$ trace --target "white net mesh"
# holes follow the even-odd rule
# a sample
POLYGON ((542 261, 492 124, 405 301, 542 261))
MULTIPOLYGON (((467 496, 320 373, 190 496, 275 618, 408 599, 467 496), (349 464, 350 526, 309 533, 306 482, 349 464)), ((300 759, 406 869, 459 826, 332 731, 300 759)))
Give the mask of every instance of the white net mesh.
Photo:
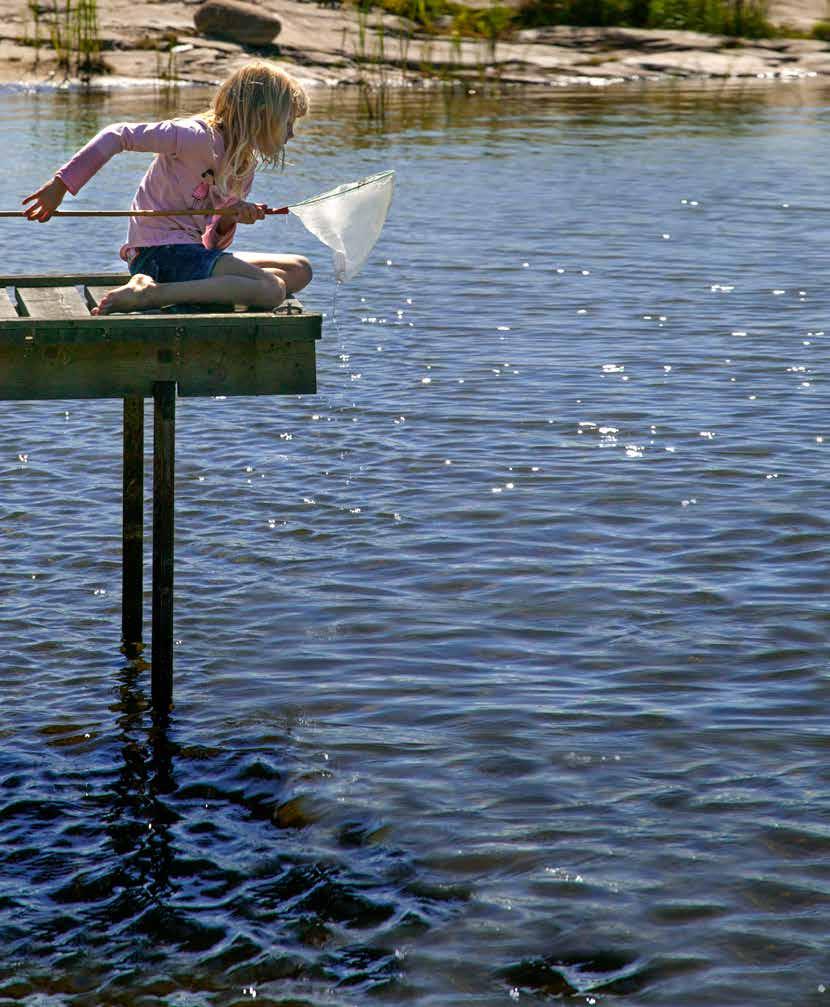
POLYGON ((335 277, 339 281, 348 281, 360 271, 380 235, 392 199, 395 173, 391 170, 354 182, 348 183, 289 207, 290 211, 298 216, 306 228, 333 251, 335 277))

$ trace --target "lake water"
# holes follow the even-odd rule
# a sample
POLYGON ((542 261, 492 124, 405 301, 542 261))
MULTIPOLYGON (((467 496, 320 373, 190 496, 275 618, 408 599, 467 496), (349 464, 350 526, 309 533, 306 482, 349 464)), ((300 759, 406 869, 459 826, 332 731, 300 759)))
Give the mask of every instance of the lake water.
MULTIPOLYGON (((828 479, 830 84, 785 83, 394 97, 381 130, 346 92, 320 93, 282 174, 261 175, 254 196, 275 206, 391 166, 398 172, 397 201, 367 269, 335 297, 329 254, 292 219, 263 222, 240 235, 239 246, 307 253, 317 269, 304 303, 328 314, 319 351, 317 397, 180 400, 177 432, 176 703, 167 732, 152 729, 148 665, 120 655, 120 403, 106 402, 0 403, 0 1004, 65 1005, 472 1005, 571 1003, 729 1007, 830 1002, 830 647, 828 479)), ((166 96, 2 95, 0 205, 11 209, 103 124, 171 115, 166 96)), ((117 269, 122 221, 3 222, 4 272, 76 272, 117 269)), ((79 206, 126 207, 147 156, 121 155, 82 192, 79 206)), ((171 99, 184 112, 204 107, 205 95, 184 89, 171 99)))

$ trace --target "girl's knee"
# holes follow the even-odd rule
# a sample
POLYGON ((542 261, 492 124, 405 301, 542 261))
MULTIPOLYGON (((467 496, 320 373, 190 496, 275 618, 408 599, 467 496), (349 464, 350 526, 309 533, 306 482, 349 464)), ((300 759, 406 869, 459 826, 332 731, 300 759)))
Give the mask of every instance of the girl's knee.
POLYGON ((311 281, 313 274, 311 265, 308 259, 303 256, 294 256, 292 260, 290 272, 290 287, 293 293, 299 291, 306 287, 311 281))
POLYGON ((312 268, 309 260, 302 256, 297 256, 297 266, 304 280, 303 285, 307 285, 311 280, 313 276, 312 268))
POLYGON ((272 272, 264 270, 264 274, 260 282, 261 296, 258 302, 259 306, 270 309, 279 306, 285 298, 287 292, 285 283, 282 279, 272 272))

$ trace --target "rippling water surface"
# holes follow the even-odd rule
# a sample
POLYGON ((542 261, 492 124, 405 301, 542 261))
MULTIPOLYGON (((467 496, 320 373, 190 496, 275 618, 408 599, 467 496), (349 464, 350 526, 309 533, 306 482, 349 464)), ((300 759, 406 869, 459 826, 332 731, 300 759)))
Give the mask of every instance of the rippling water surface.
MULTIPOLYGON (((175 709, 167 732, 152 728, 148 664, 120 655, 120 403, 111 402, 0 403, 0 1002, 52 1007, 110 1004, 228 1005, 501 1004, 819 1005, 829 997, 830 822, 828 417, 830 114, 820 85, 763 86, 404 97, 392 101, 383 133, 349 96, 321 94, 283 173, 260 177, 255 196, 276 205, 390 166, 399 172, 394 209, 369 267, 334 300, 329 256, 294 220, 262 223, 243 234, 248 249, 287 248, 310 255, 317 270, 305 304, 327 313, 316 397, 180 400, 178 417, 175 709)), ((0 203, 10 208, 106 122, 170 115, 164 96, 2 96, 0 203)), ((4 273, 117 268, 121 222, 3 223, 4 273)), ((84 207, 126 206, 146 156, 120 156, 79 197, 84 207)), ((182 90, 178 108, 200 109, 206 96, 182 90)))

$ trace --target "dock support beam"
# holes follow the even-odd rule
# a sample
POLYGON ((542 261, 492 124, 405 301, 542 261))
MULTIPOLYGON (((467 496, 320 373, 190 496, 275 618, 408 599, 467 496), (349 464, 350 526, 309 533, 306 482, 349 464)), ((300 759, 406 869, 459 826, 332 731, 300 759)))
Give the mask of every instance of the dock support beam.
POLYGON ((126 396, 124 400, 123 425, 123 510, 122 531, 123 553, 122 586, 122 639, 124 653, 131 658, 137 656, 141 648, 143 624, 143 533, 144 451, 144 401, 142 396, 126 396))
POLYGON ((153 550, 152 651, 152 699, 155 710, 162 714, 168 712, 172 704, 174 539, 175 404, 176 382, 164 381, 154 384, 154 465, 153 488, 153 550))

